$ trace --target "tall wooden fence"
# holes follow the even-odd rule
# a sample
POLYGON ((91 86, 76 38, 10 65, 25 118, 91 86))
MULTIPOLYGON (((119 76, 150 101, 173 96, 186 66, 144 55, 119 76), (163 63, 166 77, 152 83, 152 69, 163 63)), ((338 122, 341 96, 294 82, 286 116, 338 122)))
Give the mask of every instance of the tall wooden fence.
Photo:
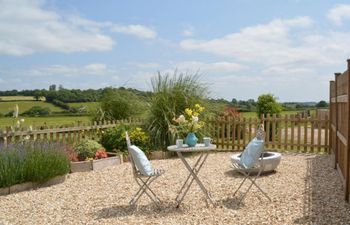
POLYGON ((255 118, 245 118, 223 117, 210 121, 209 130, 205 132, 211 134, 214 140, 220 150, 243 150, 244 148, 255 135, 257 126, 262 123, 264 124, 266 134, 265 137, 265 147, 269 149, 277 150, 301 152, 316 153, 321 153, 328 152, 329 123, 328 116, 324 118, 317 118, 313 116, 309 117, 302 117, 296 114, 297 115, 287 115, 283 116, 271 115, 273 116, 268 115, 259 119, 255 118))
POLYGON ((350 124, 350 105, 349 101, 350 85, 350 59, 347 60, 348 66, 347 70, 343 73, 335 73, 335 81, 330 81, 330 147, 331 153, 334 157, 334 166, 338 171, 343 182, 345 199, 347 201, 349 201, 350 181, 349 177, 350 147, 350 134, 349 130, 350 124))
POLYGON ((29 128, 17 129, 9 128, 0 130, 0 144, 6 144, 15 142, 19 140, 27 139, 34 140, 46 140, 59 142, 73 144, 80 141, 83 138, 95 138, 107 129, 115 126, 119 124, 128 124, 139 125, 143 124, 143 121, 138 119, 127 119, 129 120, 108 121, 104 121, 87 124, 83 124, 76 127, 41 127, 40 129, 36 129, 30 130, 29 128))

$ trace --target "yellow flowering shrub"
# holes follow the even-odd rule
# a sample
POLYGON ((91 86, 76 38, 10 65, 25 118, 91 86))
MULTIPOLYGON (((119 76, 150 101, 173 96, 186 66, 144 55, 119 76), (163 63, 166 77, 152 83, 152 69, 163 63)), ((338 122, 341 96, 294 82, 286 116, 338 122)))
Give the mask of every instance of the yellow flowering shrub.
POLYGON ((200 114, 206 109, 199 104, 194 104, 196 105, 192 108, 186 108, 183 115, 181 115, 177 118, 173 119, 174 123, 169 128, 170 132, 175 133, 179 136, 181 137, 185 137, 188 133, 192 132, 195 133, 205 125, 205 122, 201 121, 199 121, 200 114))

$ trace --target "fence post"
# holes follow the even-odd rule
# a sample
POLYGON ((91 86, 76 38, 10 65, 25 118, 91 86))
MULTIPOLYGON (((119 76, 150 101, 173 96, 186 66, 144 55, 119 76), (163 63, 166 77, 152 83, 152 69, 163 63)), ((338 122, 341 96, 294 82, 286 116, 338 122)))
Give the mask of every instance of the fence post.
POLYGON ((345 199, 348 203, 349 201, 349 189, 350 183, 349 185, 350 179, 350 170, 349 166, 350 160, 350 151, 349 153, 350 147, 350 130, 349 132, 350 126, 350 100, 349 102, 350 94, 350 59, 347 59, 347 72, 346 70, 347 76, 347 113, 346 117, 347 121, 347 125, 348 131, 347 129, 347 134, 346 139, 347 137, 346 156, 346 162, 345 166, 346 170, 345 187, 345 199))

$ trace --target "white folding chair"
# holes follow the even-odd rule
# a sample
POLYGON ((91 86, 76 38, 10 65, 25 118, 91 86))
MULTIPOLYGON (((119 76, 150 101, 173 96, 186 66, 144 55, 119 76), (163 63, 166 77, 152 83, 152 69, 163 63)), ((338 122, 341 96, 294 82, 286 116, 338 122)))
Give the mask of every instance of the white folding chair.
MULTIPOLYGON (((264 148, 264 138, 259 137, 253 139, 247 146, 241 155, 241 159, 239 162, 235 161, 231 161, 234 169, 242 174, 244 177, 241 183, 233 195, 233 197, 248 179, 251 182, 247 189, 243 194, 238 203, 238 206, 246 196, 249 191, 253 185, 258 188, 258 189, 265 197, 271 201, 270 197, 257 185, 256 180, 261 174, 264 168, 263 158, 264 148), (256 175, 252 177, 251 175, 256 175)), ((258 135, 262 135, 260 129, 260 134, 258 135)))
POLYGON ((133 145, 131 145, 130 139, 128 134, 126 131, 126 139, 129 155, 129 159, 132 166, 133 176, 135 180, 139 187, 138 191, 135 193, 129 203, 131 205, 135 205, 136 203, 144 193, 158 206, 161 201, 151 189, 150 184, 157 178, 162 175, 165 171, 161 169, 152 169, 149 161, 143 152, 133 145))

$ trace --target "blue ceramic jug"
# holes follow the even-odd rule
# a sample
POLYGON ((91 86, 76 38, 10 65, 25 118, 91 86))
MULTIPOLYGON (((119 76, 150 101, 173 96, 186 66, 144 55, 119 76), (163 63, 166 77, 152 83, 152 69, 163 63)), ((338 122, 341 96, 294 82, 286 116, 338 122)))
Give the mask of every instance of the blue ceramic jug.
POLYGON ((189 132, 186 138, 186 144, 190 147, 194 147, 197 143, 198 139, 195 134, 195 133, 190 132, 190 134, 189 132))

